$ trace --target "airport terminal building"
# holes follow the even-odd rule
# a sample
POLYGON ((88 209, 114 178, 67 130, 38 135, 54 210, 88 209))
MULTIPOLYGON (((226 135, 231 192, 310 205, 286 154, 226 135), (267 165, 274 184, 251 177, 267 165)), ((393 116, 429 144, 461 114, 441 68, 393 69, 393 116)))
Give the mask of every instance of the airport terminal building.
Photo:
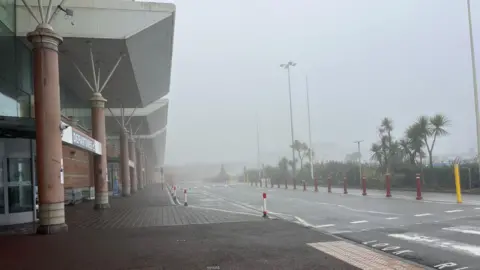
POLYGON ((40 219, 40 225, 50 226, 62 224, 63 200, 78 199, 95 200, 95 207, 108 209, 107 187, 110 195, 119 186, 125 196, 149 183, 157 180, 156 171, 164 164, 168 103, 165 97, 169 92, 175 15, 175 6, 171 4, 136 2, 129 0, 62 0, 44 1, 41 9, 37 0, 0 0, 0 226, 31 222, 40 219), (35 211, 37 199, 39 199, 39 212, 35 211))

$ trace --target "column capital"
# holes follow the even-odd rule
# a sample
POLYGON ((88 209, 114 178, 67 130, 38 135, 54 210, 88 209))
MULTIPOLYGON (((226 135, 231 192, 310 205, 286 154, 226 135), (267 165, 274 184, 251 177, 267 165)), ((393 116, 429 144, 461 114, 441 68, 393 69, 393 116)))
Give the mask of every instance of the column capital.
POLYGON ((55 32, 51 26, 47 24, 39 24, 35 30, 27 34, 27 38, 32 44, 36 48, 45 48, 53 50, 58 52, 58 46, 63 42, 63 38, 55 32))
POLYGON ((92 94, 94 95, 90 98, 92 108, 104 108, 107 101, 99 92, 96 92, 92 94))

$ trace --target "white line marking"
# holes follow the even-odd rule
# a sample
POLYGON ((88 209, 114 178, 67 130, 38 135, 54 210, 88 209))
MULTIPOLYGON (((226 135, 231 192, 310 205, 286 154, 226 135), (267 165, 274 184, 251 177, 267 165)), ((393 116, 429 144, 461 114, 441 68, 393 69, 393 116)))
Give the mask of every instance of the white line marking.
POLYGON ((457 209, 455 210, 450 210, 444 212, 449 213, 463 212, 464 210, 457 209))
POLYGON ((369 222, 366 220, 362 220, 358 221, 354 221, 350 222, 352 224, 356 224, 365 223, 369 222))
POLYGON ((335 226, 335 224, 327 224, 323 225, 319 225, 313 226, 316 228, 320 228, 331 227, 335 226))
POLYGON ((479 227, 467 226, 455 226, 457 227, 453 227, 441 228, 444 230, 458 232, 466 234, 471 234, 480 235, 480 229, 479 227))
POLYGON ((430 237, 424 235, 413 233, 406 233, 404 234, 390 234, 387 236, 391 237, 404 240, 410 242, 419 243, 430 247, 444 249, 444 250, 453 251, 458 253, 462 253, 475 256, 480 256, 480 247, 464 243, 454 241, 450 241, 445 239, 430 237))
POLYGON ((420 217, 433 215, 430 213, 421 213, 423 214, 419 214, 413 215, 416 217, 420 217))
POLYGON ((480 210, 480 207, 476 207, 478 208, 473 208, 476 210, 480 210))
POLYGON ((394 220, 399 218, 397 217, 390 217, 385 219, 389 220, 394 220))
POLYGON ((295 217, 295 218, 300 224, 305 226, 308 227, 314 227, 313 225, 300 218, 296 216, 295 217))

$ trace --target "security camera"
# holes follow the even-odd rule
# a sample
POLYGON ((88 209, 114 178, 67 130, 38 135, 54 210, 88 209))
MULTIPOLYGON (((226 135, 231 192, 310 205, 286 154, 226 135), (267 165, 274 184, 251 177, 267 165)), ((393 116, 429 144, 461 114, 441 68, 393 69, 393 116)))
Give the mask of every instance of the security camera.
POLYGON ((69 125, 64 123, 61 123, 59 128, 61 132, 62 131, 66 129, 69 128, 69 125))

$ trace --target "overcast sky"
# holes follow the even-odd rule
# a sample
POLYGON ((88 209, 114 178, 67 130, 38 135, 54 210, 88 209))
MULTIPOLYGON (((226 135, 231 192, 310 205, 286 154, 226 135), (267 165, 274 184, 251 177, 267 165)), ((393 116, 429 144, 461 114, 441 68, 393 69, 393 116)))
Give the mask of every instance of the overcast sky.
MULTIPOLYGON (((270 162, 281 155, 291 155, 288 146, 291 140, 289 112, 287 74, 279 65, 291 60, 299 64, 291 71, 295 139, 308 141, 305 75, 309 77, 312 127, 312 138, 319 156, 342 159, 346 153, 356 151, 354 140, 363 139, 362 152, 366 158, 370 145, 378 139, 376 129, 384 116, 393 118, 396 138, 402 136, 406 127, 420 115, 445 114, 451 121, 450 136, 440 139, 433 154, 461 154, 476 149, 476 139, 466 0, 294 0, 175 0, 177 6, 170 101, 166 159, 166 164, 181 164, 191 162, 255 162, 257 157, 256 142, 256 114, 258 113, 262 157, 270 162)), ((479 38, 476 48, 480 52, 480 1, 472 1, 474 33, 479 38)))

